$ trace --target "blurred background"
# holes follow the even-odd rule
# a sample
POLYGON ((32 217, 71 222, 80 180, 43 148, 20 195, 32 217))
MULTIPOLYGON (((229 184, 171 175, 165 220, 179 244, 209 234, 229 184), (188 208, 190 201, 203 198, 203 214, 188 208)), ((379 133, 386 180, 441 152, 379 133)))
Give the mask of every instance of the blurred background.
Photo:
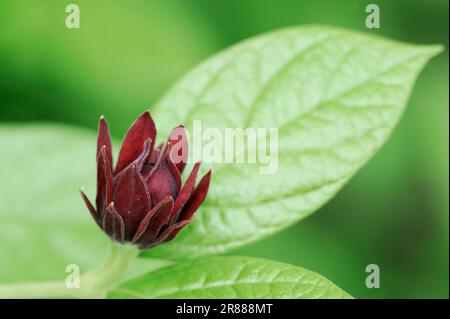
POLYGON ((449 119, 448 86, 449 82, 448 31, 448 0, 347 1, 331 0, 148 0, 112 1, 100 0, 46 1, 0 0, 0 124, 42 121, 63 123, 95 130, 99 115, 105 114, 113 125, 112 134, 119 139, 132 120, 145 109, 150 108, 174 81, 205 58, 245 38, 282 27, 304 24, 325 24, 346 27, 413 43, 445 45, 446 50, 427 65, 417 82, 404 116, 387 145, 337 196, 317 213, 279 234, 233 252, 231 254, 260 256, 287 262, 314 270, 331 279, 355 297, 379 298, 448 297, 449 223, 449 119), (79 4, 81 11, 81 28, 73 31, 63 27, 67 14, 63 11, 68 3, 79 4), (379 264, 381 271, 381 288, 368 290, 365 285, 365 266, 372 263, 379 264), (364 22, 367 15, 364 8, 370 3, 377 3, 381 9, 381 29, 366 29, 364 22))

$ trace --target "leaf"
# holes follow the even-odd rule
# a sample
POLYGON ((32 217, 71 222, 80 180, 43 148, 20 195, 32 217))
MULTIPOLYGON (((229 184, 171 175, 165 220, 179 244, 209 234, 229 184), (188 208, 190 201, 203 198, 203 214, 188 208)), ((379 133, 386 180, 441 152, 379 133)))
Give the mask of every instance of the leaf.
POLYGON ((242 257, 203 257, 193 261, 187 261, 155 271, 127 282, 109 292, 107 298, 247 298, 331 298, 336 299, 352 297, 325 278, 311 271, 290 265, 256 258, 242 257))
POLYGON ((171 128, 183 122, 192 134, 192 120, 201 120, 202 128, 278 128, 278 171, 272 175, 261 175, 256 164, 224 164, 212 165, 213 171, 210 191, 206 201, 196 215, 196 219, 176 240, 149 251, 144 255, 156 257, 187 258, 223 252, 257 240, 280 230, 311 214, 325 203, 368 161, 387 139, 402 113, 417 75, 427 61, 442 49, 438 46, 410 45, 360 33, 328 27, 297 27, 266 34, 243 42, 212 58, 195 69, 171 89, 155 108, 158 128, 167 136, 171 128))
MULTIPOLYGON (((66 271, 67 264, 77 264, 82 274, 100 262, 108 252, 108 238, 98 227, 90 215, 78 192, 80 186, 85 186, 90 199, 95 199, 95 156, 96 138, 93 132, 66 127, 37 125, 11 126, 0 126, 0 177, 0 255, 3 259, 0 263, 0 283, 62 279, 69 275, 66 271)), ((168 263, 155 263, 153 260, 146 262, 141 258, 132 265, 126 275, 128 279, 147 272, 153 267, 161 267, 168 263)))

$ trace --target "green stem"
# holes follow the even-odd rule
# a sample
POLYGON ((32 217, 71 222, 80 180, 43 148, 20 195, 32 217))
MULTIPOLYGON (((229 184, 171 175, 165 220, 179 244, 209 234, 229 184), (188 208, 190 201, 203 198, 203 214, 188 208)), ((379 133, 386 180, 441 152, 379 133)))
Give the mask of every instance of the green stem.
POLYGON ((124 245, 112 243, 110 251, 105 260, 97 267, 88 272, 80 278, 80 288, 67 288, 65 281, 33 282, 28 283, 6 284, 0 285, 0 298, 103 298, 109 288, 116 284, 120 279, 128 267, 131 261, 138 255, 139 251, 137 247, 130 245, 124 245))

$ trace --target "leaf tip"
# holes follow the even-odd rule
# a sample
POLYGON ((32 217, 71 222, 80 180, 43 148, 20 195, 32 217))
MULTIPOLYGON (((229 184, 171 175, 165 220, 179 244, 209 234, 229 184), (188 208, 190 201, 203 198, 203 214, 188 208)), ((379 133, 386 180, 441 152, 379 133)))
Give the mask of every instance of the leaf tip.
POLYGON ((423 50, 424 55, 426 55, 428 59, 430 59, 440 54, 445 50, 445 46, 441 44, 433 44, 431 45, 425 45, 421 46, 422 52, 423 50))

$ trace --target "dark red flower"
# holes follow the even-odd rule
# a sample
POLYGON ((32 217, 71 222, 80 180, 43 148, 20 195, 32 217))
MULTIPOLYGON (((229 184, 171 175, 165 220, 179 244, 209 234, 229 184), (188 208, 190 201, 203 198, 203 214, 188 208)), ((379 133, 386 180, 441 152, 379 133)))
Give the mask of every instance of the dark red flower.
POLYGON ((191 222, 195 212, 205 199, 208 189, 211 175, 210 171, 195 185, 200 163, 196 163, 185 184, 181 187, 181 175, 186 165, 188 154, 188 143, 186 133, 182 125, 174 128, 165 147, 163 143, 154 149, 154 143, 157 131, 149 112, 144 112, 130 127, 123 141, 115 169, 113 169, 112 150, 109 130, 107 123, 102 116, 99 121, 97 149, 97 186, 96 209, 81 189, 81 195, 91 214, 99 226, 113 239, 120 242, 132 242, 143 248, 148 248, 173 239, 182 228, 191 222))

